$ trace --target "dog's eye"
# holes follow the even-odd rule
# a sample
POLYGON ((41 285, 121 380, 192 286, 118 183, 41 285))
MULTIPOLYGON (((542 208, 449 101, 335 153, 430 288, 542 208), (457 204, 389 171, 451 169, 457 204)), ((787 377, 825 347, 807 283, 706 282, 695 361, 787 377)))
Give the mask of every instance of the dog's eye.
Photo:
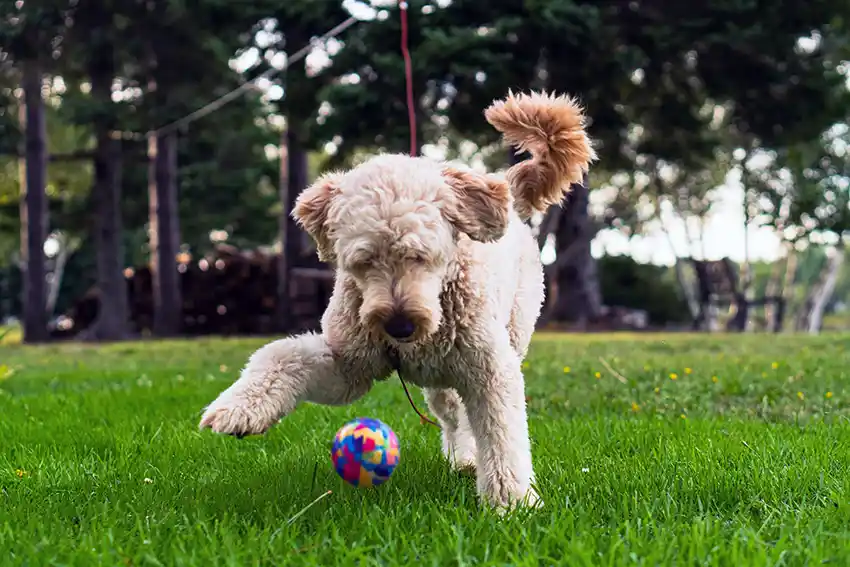
POLYGON ((370 254, 358 254, 348 262, 347 266, 350 271, 357 272, 366 272, 374 263, 374 257, 370 254))
POLYGON ((423 254, 417 253, 410 256, 410 260, 413 264, 418 265, 422 265, 428 263, 428 258, 423 254))

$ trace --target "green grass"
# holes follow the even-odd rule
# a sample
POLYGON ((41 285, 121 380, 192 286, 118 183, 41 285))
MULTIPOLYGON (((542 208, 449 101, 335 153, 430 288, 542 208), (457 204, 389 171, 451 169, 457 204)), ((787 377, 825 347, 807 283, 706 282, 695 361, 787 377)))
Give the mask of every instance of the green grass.
POLYGON ((542 334, 535 339, 526 370, 535 465, 546 507, 541 511, 499 518, 478 506, 473 479, 452 473, 439 455, 439 431, 419 423, 397 381, 380 384, 361 402, 345 409, 305 405, 263 437, 239 440, 196 431, 200 410, 230 383, 259 340, 211 340, 93 346, 69 345, 41 347, 0 346, 0 565, 412 565, 848 565, 850 556, 850 334, 817 337, 612 335, 566 336, 542 334), (389 483, 377 489, 361 490, 344 485, 331 469, 328 452, 331 437, 344 421, 359 414, 377 417, 389 423, 401 437, 402 462, 389 483), (288 520, 327 489, 334 492, 289 524, 288 520), (599 361, 600 357, 623 377, 625 384, 599 361))

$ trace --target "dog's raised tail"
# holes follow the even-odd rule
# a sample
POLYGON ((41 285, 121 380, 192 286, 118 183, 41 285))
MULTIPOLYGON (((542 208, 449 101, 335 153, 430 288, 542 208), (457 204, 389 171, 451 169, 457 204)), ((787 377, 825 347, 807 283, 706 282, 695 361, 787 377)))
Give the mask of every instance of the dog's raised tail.
POLYGON ((582 108, 576 100, 568 96, 533 92, 529 94, 514 94, 510 92, 505 99, 494 102, 485 112, 485 119, 502 134, 505 142, 521 151, 531 153, 532 159, 521 162, 511 167, 506 173, 514 196, 514 205, 521 218, 527 219, 536 211, 543 212, 551 205, 560 203, 568 192, 572 183, 580 183, 596 155, 585 130, 585 116, 582 108))

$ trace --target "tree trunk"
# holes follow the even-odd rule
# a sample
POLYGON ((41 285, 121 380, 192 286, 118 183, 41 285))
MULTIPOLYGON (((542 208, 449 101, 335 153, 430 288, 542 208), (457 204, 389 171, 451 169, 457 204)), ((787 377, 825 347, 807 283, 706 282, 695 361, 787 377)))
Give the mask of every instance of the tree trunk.
MULTIPOLYGON (((672 202, 673 208, 682 219, 684 225, 687 249, 685 258, 680 257, 671 234, 667 226, 661 221, 662 229, 674 258, 674 273, 682 295, 686 301, 692 320, 697 322, 702 314, 701 327, 705 330, 713 330, 715 314, 709 305, 702 306, 693 287, 687 280, 684 269, 684 260, 692 258, 690 251, 692 247, 692 240, 686 217, 682 212, 684 208, 682 203, 672 202), (703 308, 707 311, 701 314, 703 308)), ((679 200, 683 198, 680 190, 679 200)))
POLYGON ((818 281, 813 287, 808 290, 802 303, 796 308, 794 316, 794 330, 798 332, 804 331, 809 328, 810 318, 814 303, 815 286, 819 285, 818 281))
POLYGON ((130 339, 127 284, 124 277, 124 253, 121 211, 121 156, 120 141, 111 138, 108 130, 103 130, 97 133, 97 145, 95 163, 95 177, 93 190, 95 220, 94 225, 96 251, 97 285, 99 296, 98 317, 94 324, 91 338, 100 341, 116 341, 130 339))
POLYGON ((48 212, 46 193, 47 139, 44 103, 41 95, 42 75, 38 62, 32 61, 24 63, 22 73, 23 104, 20 108, 20 116, 25 135, 25 163, 22 168, 20 212, 21 236, 21 262, 23 285, 23 340, 27 343, 45 342, 49 339, 46 308, 47 293, 44 245, 47 238, 48 212))
POLYGON ((149 138, 149 198, 151 270, 153 279, 154 333, 158 336, 174 336, 179 334, 182 328, 182 303, 177 258, 180 240, 176 174, 177 164, 176 134, 163 134, 158 136, 154 135, 149 138))
POLYGON ((788 255, 785 267, 784 279, 780 293, 784 300, 784 304, 781 313, 777 315, 775 323, 775 332, 781 332, 784 327, 784 319, 790 305, 793 301, 796 295, 796 271, 799 257, 793 243, 789 243, 788 250, 788 255))
POLYGON ((558 256, 568 254, 566 261, 557 268, 554 278, 558 293, 550 314, 551 320, 578 324, 579 328, 584 328, 588 322, 596 320, 602 313, 602 297, 595 259, 591 256, 591 242, 595 234, 588 211, 589 201, 589 192, 586 175, 582 184, 574 184, 555 233, 558 256))
MULTIPOLYGON (((775 261, 772 266, 770 275, 765 288, 765 297, 775 297, 781 295, 781 284, 783 280, 783 265, 787 267, 788 263, 787 257, 784 263, 781 259, 775 261)), ((765 331, 772 328, 771 322, 776 319, 776 314, 778 309, 778 305, 768 303, 764 305, 764 311, 765 331)))
POLYGON ((94 55, 90 65, 91 89, 92 97, 101 110, 94 124, 96 143, 94 166, 94 181, 92 190, 94 222, 94 238, 96 249, 97 286, 99 294, 99 306, 97 318, 87 336, 91 340, 119 341, 129 339, 129 314, 127 286, 123 273, 124 263, 123 234, 121 212, 121 152, 120 141, 111 136, 112 115, 106 111, 112 105, 111 92, 114 70, 113 56, 110 50, 102 49, 94 55))
MULTIPOLYGON (((743 193, 744 223, 744 259, 741 266, 739 278, 740 292, 743 301, 749 303, 753 297, 753 291, 754 273, 751 260, 751 253, 749 239, 751 232, 751 224, 753 220, 750 209, 750 205, 755 197, 748 183, 746 160, 744 162, 744 172, 742 176, 743 193)), ((742 331, 746 332, 751 330, 751 317, 748 317, 742 321, 743 326, 742 331)))
MULTIPOLYGON (((287 141, 288 149, 287 162, 288 176, 287 180, 289 201, 287 214, 291 211, 296 199, 309 183, 309 176, 308 153, 305 149, 300 134, 292 129, 287 129, 287 141)), ((287 226, 288 234, 286 251, 292 261, 294 266, 298 264, 305 250, 305 246, 309 244, 309 236, 293 222, 289 222, 287 226)))
MULTIPOLYGON (((692 285, 687 280, 684 268, 685 261, 677 256, 674 261, 674 271, 676 279, 687 305, 692 318, 695 319, 699 317, 701 308, 702 308, 692 285)), ((710 313, 704 313, 705 320, 703 322, 706 330, 710 330, 712 326, 710 313)), ((705 306, 706 310, 709 307, 705 306)))
POLYGON ((59 250, 53 261, 53 265, 48 277, 47 304, 46 310, 48 317, 52 317, 55 312, 55 308, 64 275, 64 271, 68 258, 77 250, 78 239, 70 238, 66 235, 60 234, 59 239, 60 243, 59 250))
POLYGON ((808 326, 807 330, 809 334, 818 334, 823 326, 823 318, 826 307, 834 292, 839 275, 845 259, 845 252, 843 247, 839 244, 836 248, 833 255, 828 260, 824 275, 817 288, 817 292, 813 294, 812 308, 808 318, 808 326))
POLYGON ((276 322, 281 333, 292 332, 294 323, 291 311, 291 270, 299 264, 303 252, 306 235, 297 225, 291 217, 291 212, 298 196, 308 184, 308 156, 292 123, 288 121, 289 125, 281 140, 281 169, 279 187, 279 193, 282 209, 279 221, 279 236, 281 244, 281 253, 278 259, 278 291, 276 322))
MULTIPOLYGON (((701 306, 692 286, 687 281, 684 271, 682 258, 678 255, 673 238, 666 226, 662 224, 662 228, 674 257, 674 273, 681 292, 687 304, 692 319, 695 320, 699 317, 701 306)), ((707 320, 705 322, 706 328, 711 328, 707 320)))
POLYGON ((280 243, 280 253, 277 260, 277 294, 275 320, 275 325, 280 333, 288 333, 292 327, 292 315, 290 307, 290 273, 292 265, 291 257, 288 253, 290 234, 290 225, 294 224, 291 214, 293 199, 290 199, 288 158, 289 154, 288 129, 281 133, 279 148, 280 171, 279 176, 279 198, 281 205, 281 213, 279 219, 278 232, 280 243))
MULTIPOLYGON (((552 206, 545 213, 534 235, 537 241, 538 249, 542 251, 546 245, 550 235, 554 233, 558 226, 563 212, 563 208, 556 206, 552 206)), ((532 228, 534 233, 534 226, 532 228)))

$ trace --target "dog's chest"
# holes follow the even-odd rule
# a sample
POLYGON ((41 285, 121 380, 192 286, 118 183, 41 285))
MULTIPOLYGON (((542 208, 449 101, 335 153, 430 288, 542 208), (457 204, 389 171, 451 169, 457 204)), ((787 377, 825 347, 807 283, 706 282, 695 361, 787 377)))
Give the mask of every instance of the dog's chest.
POLYGON ((429 388, 445 388, 454 386, 456 378, 449 371, 446 359, 431 355, 420 355, 416 356, 399 357, 398 373, 405 381, 420 387, 429 388))
POLYGON ((463 357, 455 345, 437 345, 400 353, 394 362, 398 362, 397 369, 401 377, 407 382, 423 388, 456 388, 468 379, 469 369, 463 366, 463 357))

